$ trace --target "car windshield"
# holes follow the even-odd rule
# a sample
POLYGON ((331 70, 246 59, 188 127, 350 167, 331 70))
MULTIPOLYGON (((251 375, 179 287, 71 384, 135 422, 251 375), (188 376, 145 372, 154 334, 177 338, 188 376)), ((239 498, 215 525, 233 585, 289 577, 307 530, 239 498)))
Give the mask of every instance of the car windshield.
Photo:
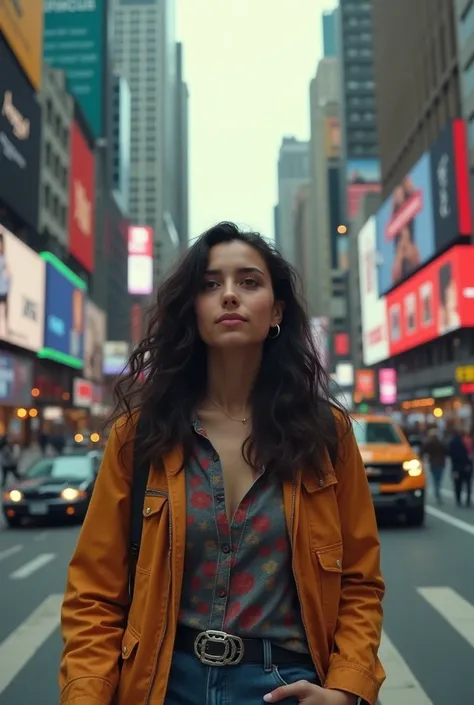
POLYGON ((357 443, 361 445, 370 444, 402 444, 403 440, 396 428, 393 424, 386 422, 354 421, 353 426, 357 443))
POLYGON ((48 477, 54 480, 82 480, 88 477, 91 473, 92 468, 90 458, 85 456, 64 456, 42 459, 32 465, 26 472, 26 476, 28 479, 40 477, 48 477))

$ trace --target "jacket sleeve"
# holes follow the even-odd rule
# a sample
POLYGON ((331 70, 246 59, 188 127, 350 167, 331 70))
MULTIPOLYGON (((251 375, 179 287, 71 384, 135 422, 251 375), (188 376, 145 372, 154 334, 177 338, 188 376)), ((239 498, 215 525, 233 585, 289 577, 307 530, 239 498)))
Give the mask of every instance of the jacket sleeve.
POLYGON ((360 697, 363 702, 375 705, 385 674, 377 656, 382 630, 382 601, 385 589, 380 567, 380 547, 375 513, 363 462, 351 427, 341 438, 342 451, 336 469, 338 484, 336 489, 338 501, 343 543, 342 580, 338 619, 325 687, 350 692, 360 697))
POLYGON ((131 443, 127 443, 119 454, 124 438, 126 423, 118 421, 113 427, 105 451, 87 514, 68 571, 66 591, 62 607, 61 626, 64 647, 61 661, 59 679, 61 705, 111 705, 118 682, 119 672, 118 666, 128 607, 128 558, 130 510, 130 484, 132 456, 131 443))

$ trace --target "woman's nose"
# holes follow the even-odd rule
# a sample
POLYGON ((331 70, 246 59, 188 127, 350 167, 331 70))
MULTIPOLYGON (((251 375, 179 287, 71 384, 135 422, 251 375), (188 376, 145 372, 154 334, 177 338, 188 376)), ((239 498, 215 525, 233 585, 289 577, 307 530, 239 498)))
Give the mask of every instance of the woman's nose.
POLYGON ((226 306, 234 306, 239 304, 239 300, 237 295, 235 291, 231 289, 228 290, 223 293, 223 305, 226 306))

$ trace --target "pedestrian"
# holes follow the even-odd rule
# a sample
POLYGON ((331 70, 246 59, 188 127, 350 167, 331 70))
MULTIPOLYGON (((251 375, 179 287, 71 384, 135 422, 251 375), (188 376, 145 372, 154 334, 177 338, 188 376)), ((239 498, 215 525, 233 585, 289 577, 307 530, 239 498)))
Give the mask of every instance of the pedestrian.
POLYGON ((442 497, 441 492, 443 476, 445 468, 447 455, 447 446, 440 440, 438 429, 434 427, 428 430, 428 437, 421 449, 421 456, 427 456, 429 463, 429 467, 435 493, 435 497, 438 504, 442 504, 442 497))
POLYGON ((61 705, 152 703, 156 705, 200 705, 225 702, 240 705, 298 701, 310 705, 375 705, 385 675, 377 657, 381 634, 384 585, 380 570, 380 549, 374 510, 364 467, 346 411, 328 405, 328 379, 318 357, 309 321, 296 292, 295 275, 285 260, 258 234, 241 232, 233 223, 220 223, 198 238, 159 290, 146 335, 131 355, 128 373, 117 384, 118 407, 125 412, 111 431, 89 509, 70 565, 62 613, 63 652, 60 673, 61 705), (130 550, 131 531, 135 526, 138 469, 144 466, 148 477, 144 499, 138 494, 142 535, 130 550))
POLYGON ((455 429, 449 444, 449 454, 452 466, 452 473, 456 502, 457 506, 462 506, 463 490, 466 489, 466 506, 471 506, 472 484, 473 466, 471 457, 464 441, 463 434, 460 429, 455 429))
POLYGON ((2 470, 2 487, 6 487, 8 483, 8 478, 10 474, 17 480, 19 480, 18 466, 19 456, 21 451, 19 445, 13 442, 7 434, 2 440, 0 447, 0 463, 2 470))

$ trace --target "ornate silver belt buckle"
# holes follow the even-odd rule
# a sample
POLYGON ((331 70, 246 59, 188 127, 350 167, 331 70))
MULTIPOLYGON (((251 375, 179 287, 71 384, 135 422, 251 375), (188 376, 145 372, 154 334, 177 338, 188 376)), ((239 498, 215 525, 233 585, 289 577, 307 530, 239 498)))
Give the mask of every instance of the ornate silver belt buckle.
POLYGON ((194 645, 195 654, 203 665, 214 666, 231 666, 239 664, 243 657, 244 653, 244 645, 241 638, 233 635, 230 635, 222 631, 208 630, 200 633, 196 638, 194 645), (207 648, 209 643, 219 644, 222 652, 216 655, 208 653, 207 648))

